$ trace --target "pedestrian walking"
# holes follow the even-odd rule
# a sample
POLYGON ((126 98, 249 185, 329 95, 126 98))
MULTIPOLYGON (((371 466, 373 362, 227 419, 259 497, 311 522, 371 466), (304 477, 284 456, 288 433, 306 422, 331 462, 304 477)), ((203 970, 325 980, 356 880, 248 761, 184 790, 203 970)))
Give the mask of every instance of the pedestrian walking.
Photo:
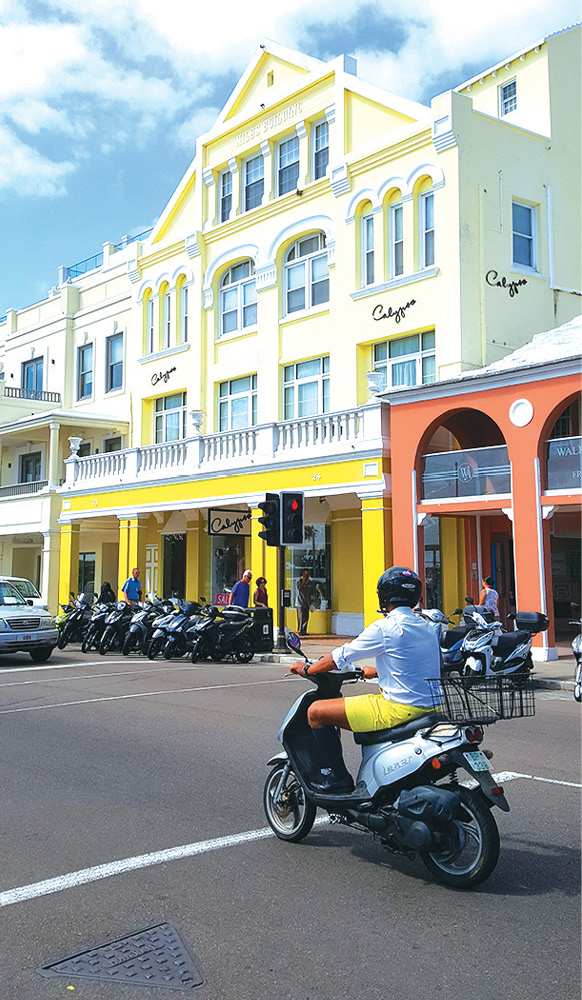
POLYGON ((132 602, 141 600, 142 593, 141 582, 139 579, 140 573, 139 567, 132 570, 132 575, 127 579, 123 585, 122 590, 126 603, 131 604, 132 602))
POLYGON ((268 607, 268 596, 266 588, 266 578, 262 577, 258 577, 256 581, 257 586, 253 596, 253 603, 255 607, 268 607))
POLYGON ((311 605, 311 588, 310 575, 308 570, 303 570, 300 578, 297 583, 295 604, 297 615, 297 626, 299 635, 306 635, 311 605))
POLYGON ((498 601, 499 597, 498 593, 494 588, 494 581, 492 577, 488 576, 483 578, 482 583, 482 588, 479 599, 480 605, 488 611, 492 612, 496 619, 499 615, 498 601))
POLYGON ((245 570, 240 580, 234 584, 229 600, 229 604, 238 606, 244 608, 248 608, 249 604, 250 590, 250 582, 252 578, 252 571, 245 570))

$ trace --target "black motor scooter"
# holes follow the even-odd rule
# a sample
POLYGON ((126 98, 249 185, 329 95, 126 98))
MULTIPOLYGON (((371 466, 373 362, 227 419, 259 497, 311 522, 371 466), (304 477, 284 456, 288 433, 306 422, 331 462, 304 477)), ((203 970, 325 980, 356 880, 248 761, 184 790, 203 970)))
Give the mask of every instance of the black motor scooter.
POLYGON ((213 606, 206 608, 191 630, 192 646, 191 659, 193 663, 206 659, 216 662, 232 661, 242 663, 251 662, 255 649, 251 635, 253 620, 248 609, 233 605, 226 608, 220 608, 213 606))

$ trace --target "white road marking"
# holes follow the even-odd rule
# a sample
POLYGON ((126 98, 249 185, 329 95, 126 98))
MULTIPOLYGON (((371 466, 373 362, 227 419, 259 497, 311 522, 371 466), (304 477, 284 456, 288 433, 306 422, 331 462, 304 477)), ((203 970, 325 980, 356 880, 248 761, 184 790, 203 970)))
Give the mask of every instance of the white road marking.
POLYGON ((139 670, 116 672, 108 672, 95 675, 82 675, 71 677, 57 677, 45 679, 37 679, 25 681, 20 681, 0 683, 0 689, 8 687, 29 685, 34 684, 46 684, 58 682, 60 683, 79 680, 94 679, 99 679, 111 677, 130 676, 128 675, 168 672, 179 669, 195 671, 200 669, 199 667, 182 665, 181 667, 170 667, 146 668, 139 670))
MULTIPOLYGON (((180 846, 99 865, 5 891, 0 893, 0 907, 54 893, 113 876, 208 852, 268 838, 274 836, 273 830, 267 827, 180 846)), ((509 781, 522 778, 576 788, 582 788, 580 784, 513 772, 500 772, 492 776, 497 781, 509 781)), ((329 816, 316 817, 315 826, 329 823, 329 816)))
POLYGON ((171 695, 201 691, 217 690, 269 684, 288 683, 287 677, 266 680, 234 683, 228 684, 201 686, 189 688, 164 690, 98 698, 85 699, 47 705, 31 706, 20 708, 0 709, 0 715, 46 710, 80 705, 159 696, 171 695))

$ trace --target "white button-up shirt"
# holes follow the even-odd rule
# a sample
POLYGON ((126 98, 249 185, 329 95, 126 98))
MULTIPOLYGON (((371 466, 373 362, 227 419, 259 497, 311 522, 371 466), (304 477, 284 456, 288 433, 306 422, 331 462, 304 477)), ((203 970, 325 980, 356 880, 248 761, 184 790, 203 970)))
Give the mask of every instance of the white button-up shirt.
POLYGON ((349 670, 352 663, 369 658, 374 658, 380 687, 385 698, 394 702, 421 707, 431 708, 431 694, 426 679, 440 677, 440 652, 438 638, 430 625, 406 606, 397 606, 385 618, 371 624, 353 641, 333 650, 332 655, 338 670, 349 670))

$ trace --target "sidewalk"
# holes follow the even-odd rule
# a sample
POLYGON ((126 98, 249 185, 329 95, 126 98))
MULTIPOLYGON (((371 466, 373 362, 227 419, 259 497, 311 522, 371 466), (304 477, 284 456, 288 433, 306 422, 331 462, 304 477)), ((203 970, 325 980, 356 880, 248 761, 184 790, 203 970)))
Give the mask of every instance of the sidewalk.
MULTIPOLYGON (((560 639, 555 643, 558 650, 558 660, 544 662, 534 661, 533 681, 536 688, 573 691, 574 683, 574 669, 575 663, 571 648, 571 639, 560 639)), ((351 636, 308 635, 302 638, 302 649, 310 660, 314 660, 342 644, 351 640, 351 636)), ((280 653, 276 652, 269 654, 255 654, 255 661, 286 664, 290 664, 300 657, 296 657, 290 653, 280 653)))

